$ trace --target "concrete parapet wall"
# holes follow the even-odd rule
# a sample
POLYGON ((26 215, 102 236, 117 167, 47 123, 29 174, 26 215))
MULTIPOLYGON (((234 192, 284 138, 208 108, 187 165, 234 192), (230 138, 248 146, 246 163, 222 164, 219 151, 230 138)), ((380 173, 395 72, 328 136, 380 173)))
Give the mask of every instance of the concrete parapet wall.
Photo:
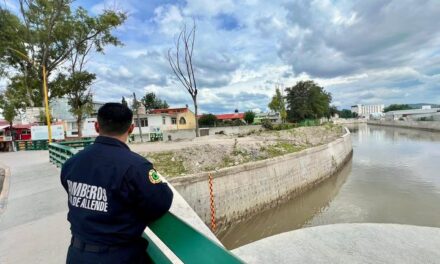
POLYGON ((438 121, 409 121, 411 120, 403 121, 385 121, 383 120, 379 121, 375 121, 371 120, 373 121, 368 121, 368 124, 375 125, 388 126, 406 128, 420 129, 425 130, 437 132, 440 132, 440 122, 438 121))
POLYGON ((212 135, 213 135, 222 131, 226 134, 228 135, 233 134, 244 134, 262 129, 262 126, 260 125, 248 125, 244 126, 239 126, 219 127, 213 127, 209 128, 209 134, 212 135))
MULTIPOLYGON (((346 133, 340 138, 328 144, 315 147, 298 152, 274 158, 223 169, 212 173, 214 180, 214 191, 217 225, 222 226, 231 224, 264 209, 275 206, 277 202, 300 193, 337 172, 349 159, 352 153, 351 134, 345 129, 346 133)), ((198 214, 205 223, 210 223, 210 196, 208 184, 209 173, 201 173, 193 175, 175 178, 169 180, 173 185, 198 214)))
POLYGON ((172 141, 177 140, 188 140, 196 138, 195 129, 185 129, 183 130, 174 130, 164 131, 163 134, 163 139, 164 141, 168 141, 170 135, 172 141))
MULTIPOLYGON (((227 135, 238 134, 244 134, 262 129, 262 125, 248 125, 244 126, 239 126, 219 127, 201 128, 204 129, 209 129, 209 135, 214 135, 219 132, 223 131, 223 133, 227 135)), ((169 141, 169 136, 171 136, 171 141, 182 140, 191 140, 196 138, 195 129, 181 129, 177 130, 171 130, 163 131, 163 141, 169 141)), ((134 134, 135 142, 140 142, 140 138, 139 134, 134 134)), ((137 131, 137 129, 134 130, 137 131)), ((146 135, 143 136, 146 137, 146 135)))

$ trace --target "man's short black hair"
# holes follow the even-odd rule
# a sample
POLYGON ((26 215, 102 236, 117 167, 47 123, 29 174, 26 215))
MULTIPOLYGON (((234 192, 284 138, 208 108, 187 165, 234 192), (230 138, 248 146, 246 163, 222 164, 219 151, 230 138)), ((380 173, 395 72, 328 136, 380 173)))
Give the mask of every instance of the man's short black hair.
POLYGON ((128 129, 132 123, 133 113, 127 106, 120 103, 105 103, 98 111, 98 117, 97 117, 100 130, 103 134, 114 135, 121 135, 125 133, 128 129))

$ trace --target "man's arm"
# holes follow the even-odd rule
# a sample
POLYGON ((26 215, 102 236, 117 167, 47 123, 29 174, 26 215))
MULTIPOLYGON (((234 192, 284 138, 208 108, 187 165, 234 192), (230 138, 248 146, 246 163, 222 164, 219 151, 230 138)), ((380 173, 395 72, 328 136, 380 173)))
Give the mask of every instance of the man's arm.
POLYGON ((144 163, 130 167, 125 176, 130 189, 132 190, 136 205, 140 211, 140 213, 148 223, 158 218, 167 212, 171 206, 173 198, 173 193, 166 183, 163 183, 158 176, 151 163, 145 161, 144 163))
POLYGON ((65 165, 63 165, 61 169, 60 178, 61 183, 65 190, 68 191, 67 181, 66 178, 66 174, 65 176, 66 170, 65 165))

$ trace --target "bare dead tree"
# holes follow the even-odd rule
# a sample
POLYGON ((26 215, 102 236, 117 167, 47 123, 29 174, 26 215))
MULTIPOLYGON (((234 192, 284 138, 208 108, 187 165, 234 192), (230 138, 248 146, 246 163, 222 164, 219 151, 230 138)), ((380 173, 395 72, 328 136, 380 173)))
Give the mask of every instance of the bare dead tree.
POLYGON ((189 30, 185 23, 175 43, 175 51, 171 47, 168 51, 167 58, 170 65, 174 73, 179 80, 190 95, 194 103, 195 115, 196 133, 196 137, 199 137, 199 126, 197 117, 198 113, 197 94, 198 94, 197 85, 194 72, 193 61, 193 54, 195 38, 196 26, 195 20, 193 24, 189 30))

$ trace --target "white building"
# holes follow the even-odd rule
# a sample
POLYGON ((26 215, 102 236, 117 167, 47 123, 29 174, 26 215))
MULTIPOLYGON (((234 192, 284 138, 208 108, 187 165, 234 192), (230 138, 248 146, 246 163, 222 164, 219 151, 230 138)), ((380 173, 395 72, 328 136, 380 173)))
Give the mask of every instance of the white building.
MULTIPOLYGON (((142 130, 142 132, 159 132, 171 130, 176 130, 177 128, 177 119, 167 114, 146 114, 141 116, 140 117, 140 126, 142 130)), ((139 130, 137 124, 137 119, 135 115, 134 120, 134 122, 136 126, 136 127, 133 132, 135 134, 139 134, 139 130)))
MULTIPOLYGON (((142 132, 161 132, 175 130, 190 130, 195 129, 195 116, 193 112, 186 107, 182 108, 178 108, 158 109, 151 110, 149 114, 139 114, 140 124, 141 129, 142 127, 142 132)), ((138 135, 139 131, 137 125, 137 117, 135 114, 134 121, 136 127, 133 133, 138 135)))
POLYGON ((440 121, 440 108, 430 108, 426 109, 421 108, 423 109, 417 109, 401 110, 386 112, 385 115, 385 119, 388 120, 412 120, 416 121, 421 120, 425 120, 440 121))
POLYGON ((359 117, 368 118, 369 118, 371 114, 383 113, 384 109, 385 108, 383 104, 379 105, 366 105, 358 104, 351 107, 351 111, 357 113, 359 117))
MULTIPOLYGON (((66 135, 66 137, 78 137, 78 127, 77 123, 76 118, 70 111, 70 106, 67 98, 58 98, 53 100, 50 104, 51 114, 52 112, 52 118, 63 123, 66 135)), ((82 129, 82 137, 91 137, 98 136, 94 128, 94 124, 96 120, 97 113, 99 109, 104 103, 93 101, 93 109, 92 113, 88 114, 83 120, 82 129)))
POLYGON ((24 125, 25 124, 31 124, 40 122, 40 114, 44 114, 45 108, 43 107, 27 107, 23 110, 19 110, 17 115, 14 120, 13 124, 20 124, 24 125))

